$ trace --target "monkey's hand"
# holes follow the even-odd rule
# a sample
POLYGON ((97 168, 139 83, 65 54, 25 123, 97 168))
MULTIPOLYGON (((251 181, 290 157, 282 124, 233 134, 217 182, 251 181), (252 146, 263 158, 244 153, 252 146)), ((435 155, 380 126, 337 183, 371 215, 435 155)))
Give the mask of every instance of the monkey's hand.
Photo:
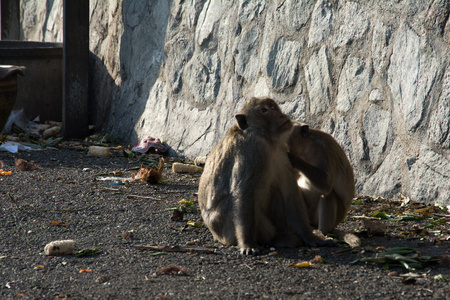
POLYGON ((243 255, 258 255, 260 252, 258 248, 256 247, 240 247, 240 253, 243 255))
POLYGON ((304 241, 309 245, 307 246, 314 247, 323 246, 332 247, 336 246, 336 244, 334 240, 330 239, 326 239, 322 233, 320 231, 314 230, 313 235, 313 240, 304 241))
POLYGON ((317 246, 334 247, 336 246, 336 244, 334 240, 328 239, 318 239, 316 245, 317 246))

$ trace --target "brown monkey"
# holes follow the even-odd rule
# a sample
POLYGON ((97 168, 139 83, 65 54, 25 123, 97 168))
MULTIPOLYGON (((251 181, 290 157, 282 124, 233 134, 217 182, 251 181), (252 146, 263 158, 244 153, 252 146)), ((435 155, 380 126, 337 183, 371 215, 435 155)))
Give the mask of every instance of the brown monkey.
POLYGON ((340 146, 333 137, 329 134, 319 130, 310 128, 306 125, 298 123, 294 123, 294 128, 288 140, 289 152, 289 157, 294 168, 298 170, 297 179, 298 185, 303 196, 301 201, 305 201, 311 225, 325 234, 332 230, 345 218, 353 199, 355 191, 354 175, 352 167, 346 155, 340 146))
POLYGON ((313 234, 306 215, 306 209, 301 197, 295 178, 295 173, 287 154, 286 142, 292 129, 292 122, 280 109, 273 99, 267 98, 250 98, 236 116, 236 122, 228 132, 226 136, 208 155, 199 185, 198 198, 204 222, 213 234, 214 239, 226 245, 238 245, 242 254, 257 254, 259 245, 274 244, 281 246, 297 246, 301 241, 310 246, 330 244, 330 241, 322 240, 313 234))

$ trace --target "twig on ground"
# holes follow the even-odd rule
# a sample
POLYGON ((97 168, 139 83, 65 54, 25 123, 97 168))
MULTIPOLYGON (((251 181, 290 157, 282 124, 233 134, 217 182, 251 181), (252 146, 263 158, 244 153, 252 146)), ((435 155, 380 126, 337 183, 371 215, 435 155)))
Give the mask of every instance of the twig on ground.
POLYGON ((48 212, 73 212, 85 210, 93 206, 103 198, 100 198, 96 200, 92 203, 84 207, 76 209, 47 209, 31 211, 26 210, 22 209, 13 196, 9 193, 8 194, 8 195, 11 201, 15 204, 17 209, 21 212, 31 214, 43 213, 48 212))
POLYGON ((204 247, 189 247, 176 245, 170 246, 158 246, 146 245, 138 244, 133 247, 138 250, 151 250, 163 252, 187 252, 194 253, 211 254, 215 253, 215 250, 213 249, 208 248, 204 247))
POLYGON ((164 200, 164 199, 152 197, 151 196, 147 196, 133 195, 127 195, 126 198, 128 199, 135 198, 148 199, 155 200, 159 201, 164 200))

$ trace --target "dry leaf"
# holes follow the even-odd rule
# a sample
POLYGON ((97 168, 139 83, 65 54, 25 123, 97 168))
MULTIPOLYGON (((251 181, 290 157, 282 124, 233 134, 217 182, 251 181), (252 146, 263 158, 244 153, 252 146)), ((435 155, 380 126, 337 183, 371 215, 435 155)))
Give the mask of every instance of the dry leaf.
POLYGON ((129 230, 131 231, 126 231, 121 234, 121 236, 125 239, 130 239, 134 237, 134 233, 137 231, 134 230, 129 230))
POLYGON ((188 221, 187 224, 192 227, 196 227, 197 228, 202 227, 202 224, 198 222, 194 221, 188 221))
POLYGON ((323 261, 322 257, 320 255, 316 255, 310 262, 312 263, 310 264, 315 264, 322 263, 323 261))
POLYGON ((67 227, 68 225, 68 223, 63 221, 53 221, 48 223, 50 224, 48 225, 52 226, 56 226, 67 227))
POLYGON ((184 216, 184 213, 178 209, 174 209, 172 213, 171 220, 172 221, 182 221, 184 216))
POLYGON ((38 166, 33 163, 27 161, 23 159, 16 159, 15 164, 17 170, 26 171, 35 170, 39 168, 38 166))
POLYGON ((376 220, 364 219, 364 226, 365 226, 367 230, 369 235, 374 236, 384 236, 387 228, 385 224, 380 221, 376 220))
POLYGON ((0 176, 10 176, 12 173, 12 171, 3 171, 3 169, 0 169, 0 176))
POLYGON ((155 273, 160 274, 164 274, 181 275, 187 275, 187 271, 186 268, 178 266, 174 264, 172 264, 162 268, 155 273))
POLYGON ((298 263, 294 264, 290 264, 289 266, 295 268, 299 268, 310 267, 311 265, 310 261, 305 261, 298 263))
POLYGON ((93 271, 90 269, 80 269, 79 273, 84 273, 82 272, 86 273, 90 273, 93 271))
POLYGON ((164 165, 165 161, 163 157, 160 157, 159 162, 159 166, 157 167, 148 167, 143 164, 142 164, 138 174, 138 178, 134 180, 145 182, 151 184, 155 184, 160 182, 162 178, 162 173, 164 169, 164 165))
POLYGON ((430 211, 431 211, 435 208, 432 206, 429 207, 421 209, 415 209, 414 211, 415 213, 419 213, 424 215, 428 215, 430 211))
POLYGON ((351 233, 346 233, 343 238, 344 240, 350 247, 355 248, 360 247, 361 245, 361 240, 355 235, 351 233))

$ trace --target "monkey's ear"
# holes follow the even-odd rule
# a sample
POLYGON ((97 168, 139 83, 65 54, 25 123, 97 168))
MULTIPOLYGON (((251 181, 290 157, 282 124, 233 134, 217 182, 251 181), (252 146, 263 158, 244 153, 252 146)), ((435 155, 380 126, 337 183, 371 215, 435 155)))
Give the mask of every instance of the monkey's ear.
POLYGON ((243 114, 237 114, 235 117, 237 121, 238 125, 242 131, 248 128, 249 127, 248 125, 246 116, 243 114))
POLYGON ((309 134, 309 126, 307 125, 302 125, 301 128, 300 132, 302 137, 307 137, 309 134))

